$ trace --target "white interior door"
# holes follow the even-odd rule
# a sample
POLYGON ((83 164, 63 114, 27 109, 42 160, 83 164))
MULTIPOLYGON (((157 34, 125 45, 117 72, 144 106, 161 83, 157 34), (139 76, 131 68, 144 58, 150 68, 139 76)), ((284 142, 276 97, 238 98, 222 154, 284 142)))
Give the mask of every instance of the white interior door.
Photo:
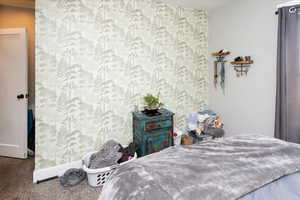
POLYGON ((28 64, 27 43, 27 36, 26 31, 23 27, 22 29, 0 29, 0 156, 5 156, 19 158, 27 158, 27 68, 28 64))

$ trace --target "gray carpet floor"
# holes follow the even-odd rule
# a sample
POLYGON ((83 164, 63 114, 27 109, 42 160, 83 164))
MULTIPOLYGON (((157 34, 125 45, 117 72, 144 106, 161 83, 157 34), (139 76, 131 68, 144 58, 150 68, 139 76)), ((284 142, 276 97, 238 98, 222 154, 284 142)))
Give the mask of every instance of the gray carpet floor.
POLYGON ((0 200, 97 200, 100 194, 101 188, 96 189, 88 186, 86 181, 80 185, 70 188, 65 188, 60 185, 58 179, 53 180, 38 184, 32 184, 32 178, 34 167, 34 159, 32 158, 26 160, 22 160, 9 158, 0 157, 0 200))

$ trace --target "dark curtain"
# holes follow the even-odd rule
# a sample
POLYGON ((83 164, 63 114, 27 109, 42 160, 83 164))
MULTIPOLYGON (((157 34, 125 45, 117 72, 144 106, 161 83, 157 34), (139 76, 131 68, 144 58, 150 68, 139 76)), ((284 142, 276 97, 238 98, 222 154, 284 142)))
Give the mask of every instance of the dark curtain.
POLYGON ((300 55, 300 5, 295 6, 279 8, 279 17, 278 40, 278 49, 277 72, 277 84, 276 105, 275 128, 275 137, 283 140, 300 144, 300 61, 299 63, 300 55))

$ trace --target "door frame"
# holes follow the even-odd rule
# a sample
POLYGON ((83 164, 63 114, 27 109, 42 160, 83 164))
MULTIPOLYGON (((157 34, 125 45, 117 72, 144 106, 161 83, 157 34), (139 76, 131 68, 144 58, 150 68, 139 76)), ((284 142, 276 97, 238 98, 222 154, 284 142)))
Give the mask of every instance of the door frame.
MULTIPOLYGON (((21 47, 27 56, 25 56, 26 69, 24 71, 26 76, 24 84, 26 92, 25 91, 25 96, 24 100, 26 105, 25 122, 24 121, 25 125, 24 127, 26 127, 22 136, 20 136, 25 138, 26 139, 21 139, 20 146, 17 147, 20 148, 20 152, 16 152, 12 154, 8 152, 3 152, 3 155, 0 156, 4 156, 25 159, 28 157, 27 147, 28 137, 27 123, 28 123, 27 115, 28 105, 28 97, 27 99, 28 93, 28 43, 28 39, 27 41, 28 35, 26 29, 27 28, 9 28, 7 29, 0 29, 0 35, 16 35, 16 34, 20 36, 20 43, 21 47)), ((16 145, 11 145, 7 144, 8 149, 10 147, 16 147, 16 145)))

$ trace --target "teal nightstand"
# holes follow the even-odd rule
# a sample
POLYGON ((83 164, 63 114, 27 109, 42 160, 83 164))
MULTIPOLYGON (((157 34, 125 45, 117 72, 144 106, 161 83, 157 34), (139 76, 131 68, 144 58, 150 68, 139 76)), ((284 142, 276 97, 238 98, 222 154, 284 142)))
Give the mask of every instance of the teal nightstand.
POLYGON ((137 148, 137 152, 139 157, 147 155, 152 153, 157 152, 163 149, 174 145, 173 136, 173 119, 174 113, 166 109, 160 109, 158 112, 161 114, 154 116, 149 116, 141 112, 133 112, 133 142, 137 148))

